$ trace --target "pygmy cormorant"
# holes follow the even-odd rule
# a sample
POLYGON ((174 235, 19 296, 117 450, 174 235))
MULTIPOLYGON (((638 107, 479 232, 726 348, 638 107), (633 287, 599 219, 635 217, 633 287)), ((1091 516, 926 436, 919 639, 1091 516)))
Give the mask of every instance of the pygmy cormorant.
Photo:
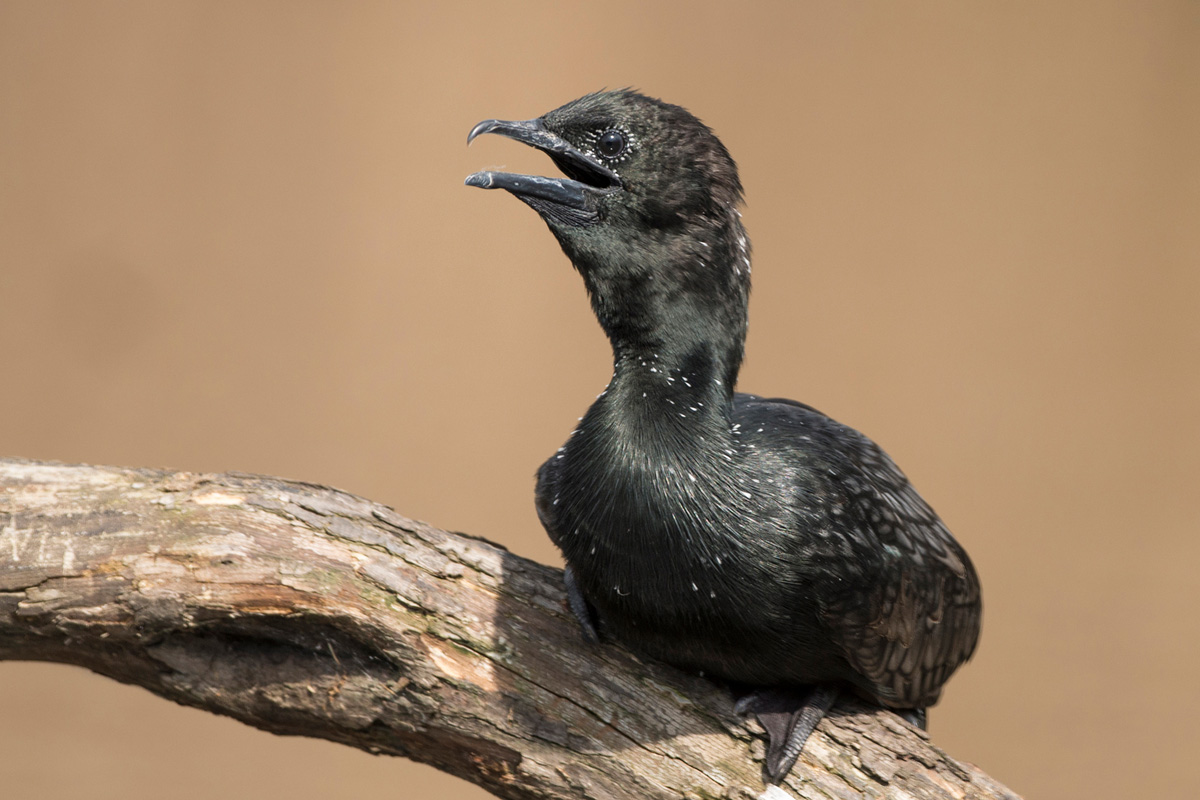
POLYGON ((750 248, 738 209, 743 193, 734 161, 710 129, 683 108, 628 90, 589 94, 531 121, 482 121, 469 134, 499 133, 547 153, 566 178, 480 172, 467 177, 467 185, 508 190, 540 214, 585 282, 595 314, 613 346, 614 375, 566 443, 537 472, 536 506, 542 523, 565 557, 569 601, 588 638, 612 637, 639 653, 749 690, 738 707, 756 714, 769 734, 765 778, 777 783, 789 772, 807 737, 842 689, 853 692, 921 723, 949 676, 974 651, 981 622, 979 582, 968 556, 890 458, 873 441, 802 403, 733 392, 743 355, 750 281, 750 248))

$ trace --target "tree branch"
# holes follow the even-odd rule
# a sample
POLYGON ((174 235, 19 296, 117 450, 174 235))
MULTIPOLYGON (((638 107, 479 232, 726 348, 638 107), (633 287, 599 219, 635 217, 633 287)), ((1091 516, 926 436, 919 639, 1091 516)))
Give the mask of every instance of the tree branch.
MULTIPOLYGON (((323 486, 241 474, 196 474, 0 460, 0 658, 71 663, 275 733, 311 736, 429 763, 506 798, 747 798, 763 796, 761 735, 733 714, 729 692, 699 677, 639 660, 618 646, 584 644, 565 604, 560 571, 518 557, 487 541, 441 531, 403 517, 387 507, 323 486)), ((974 767, 955 761, 892 715, 846 700, 818 727, 785 789, 797 798, 1012 798, 1016 796, 974 767)))

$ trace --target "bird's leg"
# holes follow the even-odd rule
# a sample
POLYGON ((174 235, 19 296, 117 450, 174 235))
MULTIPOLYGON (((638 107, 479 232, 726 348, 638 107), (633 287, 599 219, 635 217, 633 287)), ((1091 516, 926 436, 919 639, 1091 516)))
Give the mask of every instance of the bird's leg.
POLYGON ((927 730, 927 710, 924 708, 912 708, 908 709, 892 709, 895 713, 911 725, 923 731, 927 730))
POLYGON ((828 685, 818 685, 808 694, 780 688, 759 690, 740 699, 734 709, 740 714, 753 713, 768 734, 768 746, 764 766, 765 780, 769 783, 780 783, 791 770, 809 736, 838 697, 838 688, 828 685))
POLYGON ((564 583, 566 588, 569 607, 579 622, 583 636, 589 643, 598 644, 600 639, 595 619, 591 608, 578 587, 572 568, 568 565, 564 569, 564 583))

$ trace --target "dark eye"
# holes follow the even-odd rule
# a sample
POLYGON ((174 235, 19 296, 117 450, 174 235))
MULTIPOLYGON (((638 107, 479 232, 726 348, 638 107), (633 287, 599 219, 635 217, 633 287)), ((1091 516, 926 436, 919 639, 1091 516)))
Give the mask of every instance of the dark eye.
POLYGON ((626 144, 624 135, 619 130, 608 130, 601 135, 598 141, 597 146, 598 152, 603 156, 609 158, 614 158, 620 155, 624 151, 626 144))

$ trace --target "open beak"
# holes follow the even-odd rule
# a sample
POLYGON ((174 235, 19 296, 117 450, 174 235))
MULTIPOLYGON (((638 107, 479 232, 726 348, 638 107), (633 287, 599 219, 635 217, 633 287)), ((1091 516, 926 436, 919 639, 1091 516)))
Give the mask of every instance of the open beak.
MULTIPOLYGON (((563 138, 546 129, 541 119, 523 121, 486 120, 476 125, 468 135, 468 144, 478 136, 487 133, 495 133, 529 145, 546 153, 567 177, 556 178, 489 171, 478 172, 466 177, 466 185, 489 189, 504 189, 524 200, 541 212, 557 211, 542 206, 546 202, 578 213, 566 213, 572 217, 580 216, 595 217, 594 201, 596 197, 622 187, 620 178, 592 156, 581 152, 563 138)), ((580 222, 593 221, 580 218, 580 222)))

